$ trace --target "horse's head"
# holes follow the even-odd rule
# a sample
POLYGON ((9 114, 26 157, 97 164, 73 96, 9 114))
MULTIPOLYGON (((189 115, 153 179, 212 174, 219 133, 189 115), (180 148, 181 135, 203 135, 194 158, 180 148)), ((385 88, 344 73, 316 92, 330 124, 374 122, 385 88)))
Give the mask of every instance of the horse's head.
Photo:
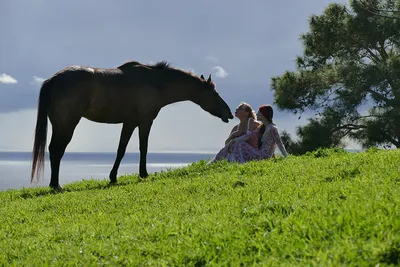
POLYGON ((201 88, 198 92, 194 100, 194 102, 198 104, 202 109, 217 117, 221 118, 223 122, 227 123, 229 120, 234 118, 229 107, 225 101, 221 97, 215 89, 215 85, 211 79, 211 73, 207 81, 202 74, 200 78, 202 82, 201 88))

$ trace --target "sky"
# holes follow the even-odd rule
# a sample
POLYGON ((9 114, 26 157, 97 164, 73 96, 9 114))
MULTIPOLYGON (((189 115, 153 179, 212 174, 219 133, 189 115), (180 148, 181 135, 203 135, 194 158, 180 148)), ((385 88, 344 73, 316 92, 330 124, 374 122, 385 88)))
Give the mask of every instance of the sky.
MULTIPOLYGON (((38 94, 42 81, 68 65, 80 65, 109 68, 116 67, 129 60, 150 63, 166 60, 176 67, 186 70, 192 70, 195 74, 207 76, 211 74, 216 85, 216 89, 233 111, 241 101, 247 102, 256 110, 261 104, 273 104, 273 93, 270 87, 271 77, 295 70, 295 58, 303 52, 300 35, 308 31, 308 18, 314 14, 321 14, 329 2, 347 3, 347 1, 309 0, 283 0, 277 1, 255 0, 246 2, 235 0, 216 0, 192 1, 182 0, 156 1, 152 0, 140 1, 71 0, 67 1, 33 0, 2 0, 0 15, 1 36, 0 43, 0 151, 32 151, 38 94)), ((223 145, 232 127, 238 123, 237 118, 226 123, 204 111, 192 102, 186 101, 172 104, 163 108, 154 122, 149 141, 149 151, 217 152, 223 145)), ((82 119, 75 130, 74 135, 66 151, 83 152, 116 152, 122 124, 101 124, 82 119)), ((296 127, 307 123, 306 117, 301 118, 288 112, 279 111, 274 104, 274 119, 280 132, 285 130, 294 135, 296 127)), ((138 133, 136 129, 127 148, 127 152, 138 152, 138 133)), ((52 133, 49 126, 48 142, 52 133)))

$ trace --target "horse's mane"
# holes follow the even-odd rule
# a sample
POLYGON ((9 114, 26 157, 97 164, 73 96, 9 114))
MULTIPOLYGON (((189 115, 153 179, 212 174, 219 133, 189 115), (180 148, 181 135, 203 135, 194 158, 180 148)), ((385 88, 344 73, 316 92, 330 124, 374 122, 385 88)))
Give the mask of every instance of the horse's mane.
POLYGON ((203 80, 198 77, 193 73, 190 71, 186 71, 171 66, 171 63, 168 62, 163 60, 153 64, 144 64, 137 61, 129 61, 117 67, 117 69, 119 69, 123 71, 123 72, 128 71, 134 67, 138 67, 136 66, 147 68, 152 70, 159 71, 163 72, 166 76, 169 76, 169 78, 173 78, 177 77, 182 78, 193 78, 198 82, 204 82, 204 80, 203 80))
POLYGON ((174 69, 169 62, 165 61, 161 61, 154 64, 150 65, 147 66, 150 66, 155 69, 174 69))
POLYGON ((127 70, 132 67, 136 66, 141 65, 143 66, 144 65, 137 61, 129 61, 127 62, 126 62, 123 64, 117 67, 117 69, 123 70, 121 71, 127 70))

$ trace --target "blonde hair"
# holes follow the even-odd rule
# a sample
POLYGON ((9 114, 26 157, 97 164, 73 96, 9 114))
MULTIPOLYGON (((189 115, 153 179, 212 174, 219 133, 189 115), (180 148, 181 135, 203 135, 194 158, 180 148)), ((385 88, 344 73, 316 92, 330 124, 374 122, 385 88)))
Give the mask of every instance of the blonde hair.
POLYGON ((241 102, 239 106, 243 106, 245 111, 249 112, 250 113, 249 117, 250 117, 254 120, 256 120, 256 113, 249 104, 245 102, 241 102))

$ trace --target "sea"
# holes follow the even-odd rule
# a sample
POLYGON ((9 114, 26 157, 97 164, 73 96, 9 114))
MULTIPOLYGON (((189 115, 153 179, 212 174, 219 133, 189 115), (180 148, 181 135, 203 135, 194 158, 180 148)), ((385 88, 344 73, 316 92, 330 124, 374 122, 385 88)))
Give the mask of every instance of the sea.
MULTIPOLYGON (((66 152, 61 161, 59 178, 61 187, 67 183, 84 180, 92 179, 107 180, 115 160, 116 153, 66 152)), ((0 191, 5 191, 9 189, 17 189, 48 186, 50 179, 50 165, 48 153, 46 154, 44 174, 40 182, 36 184, 36 176, 34 179, 34 183, 30 183, 31 156, 31 152, 0 152, 0 191)), ((164 170, 180 168, 201 160, 208 160, 216 154, 209 153, 171 152, 173 153, 161 152, 149 152, 147 156, 147 169, 148 173, 154 173, 164 170)), ((118 176, 129 174, 137 174, 139 170, 139 153, 126 153, 119 168, 118 176)))

